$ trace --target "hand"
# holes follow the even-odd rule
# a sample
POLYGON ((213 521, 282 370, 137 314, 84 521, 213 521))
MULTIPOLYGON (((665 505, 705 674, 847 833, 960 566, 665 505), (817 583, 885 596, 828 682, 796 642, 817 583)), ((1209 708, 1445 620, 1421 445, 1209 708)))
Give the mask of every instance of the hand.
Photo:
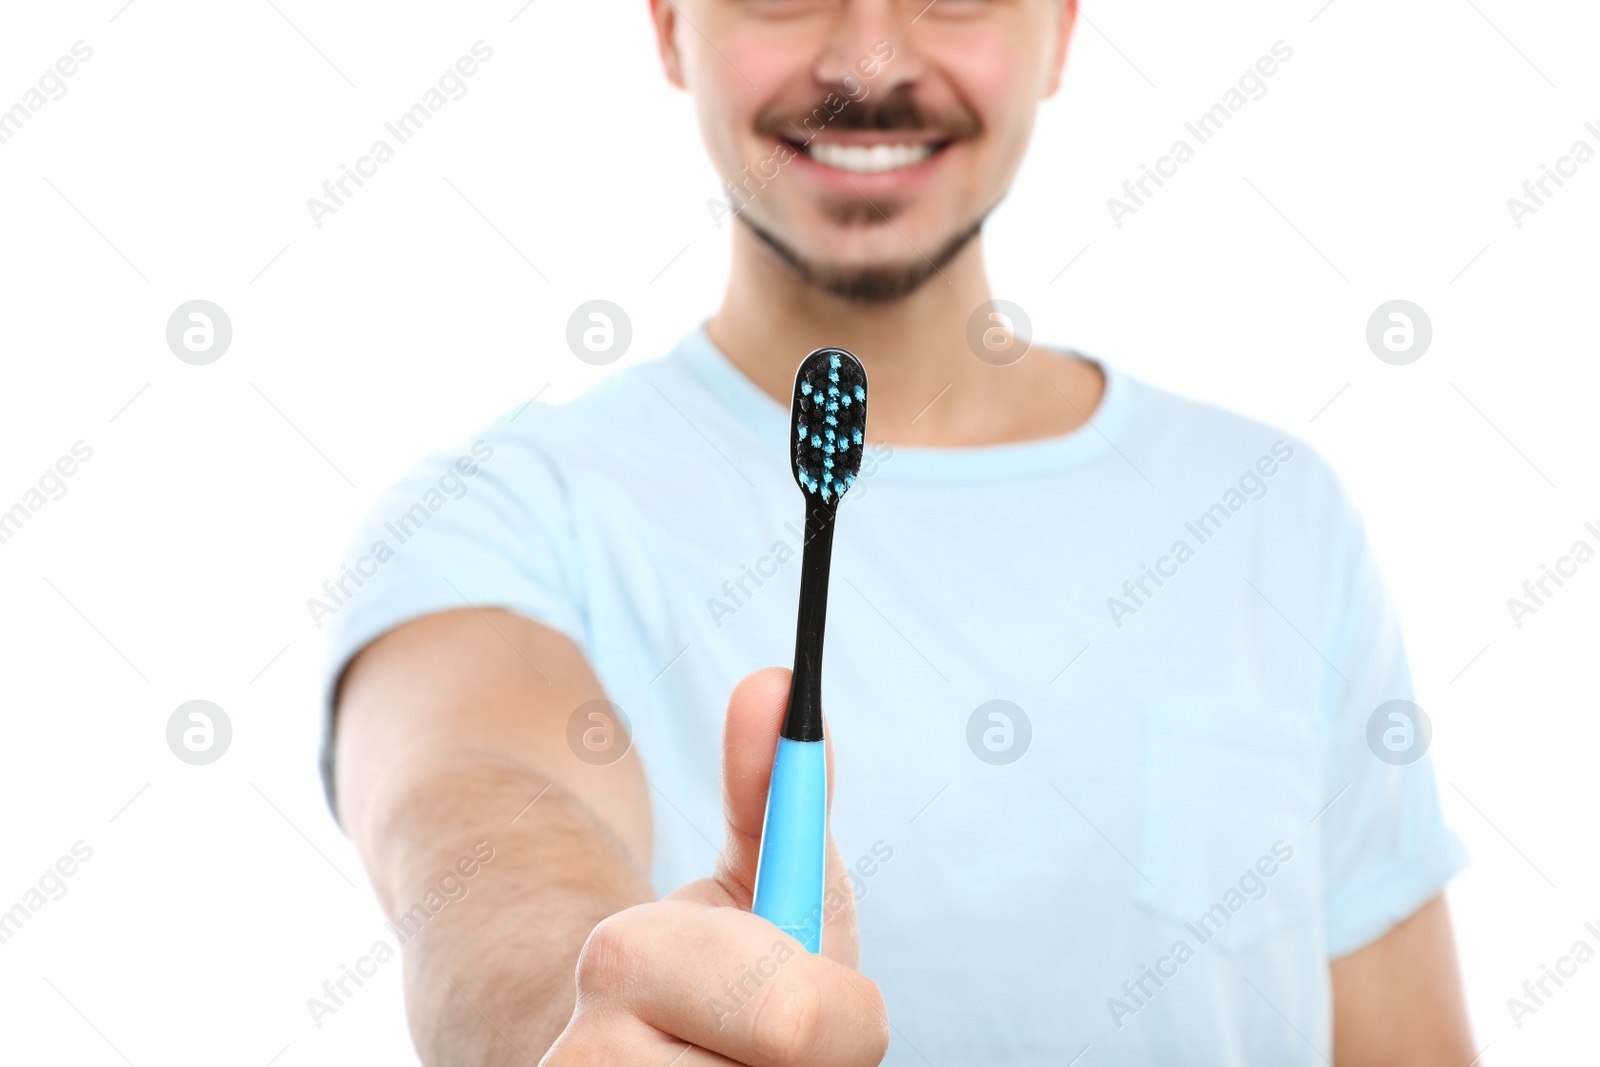
MULTIPOLYGON (((828 888, 821 955, 812 955, 774 925, 750 913, 767 789, 791 672, 769 668, 746 677, 731 695, 724 736, 723 775, 727 841, 715 873, 659 901, 629 908, 604 919, 589 935, 576 967, 577 1003, 570 1022, 542 1061, 544 1067, 610 1063, 683 1067, 731 1063, 762 1067, 848 1067, 879 1064, 888 1047, 888 1021, 878 987, 858 973, 858 937, 854 902, 846 872, 830 835, 827 847, 828 888)), ((828 751, 829 796, 833 769, 831 746, 828 751)))

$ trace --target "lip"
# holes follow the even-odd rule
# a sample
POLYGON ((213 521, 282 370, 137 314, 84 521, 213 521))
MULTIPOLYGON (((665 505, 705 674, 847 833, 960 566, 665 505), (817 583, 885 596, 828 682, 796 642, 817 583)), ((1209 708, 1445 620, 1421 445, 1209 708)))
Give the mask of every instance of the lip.
POLYGON ((931 156, 917 163, 888 171, 865 173, 844 170, 825 165, 811 158, 796 141, 781 141, 795 153, 789 165, 808 181, 830 192, 873 197, 907 193, 926 182, 943 164, 946 158, 957 146, 957 142, 924 135, 919 136, 872 131, 861 133, 820 134, 811 142, 870 146, 880 144, 925 144, 938 146, 931 156))

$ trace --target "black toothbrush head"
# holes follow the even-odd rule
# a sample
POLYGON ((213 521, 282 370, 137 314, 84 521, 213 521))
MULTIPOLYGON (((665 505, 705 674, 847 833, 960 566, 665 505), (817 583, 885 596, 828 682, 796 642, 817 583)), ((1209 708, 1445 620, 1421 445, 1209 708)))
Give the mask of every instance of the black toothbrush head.
POLYGON ((860 473, 866 420, 867 378, 859 359, 842 348, 828 347, 812 351, 801 363, 796 373, 791 413, 791 469, 796 481, 808 497, 835 506, 860 473))

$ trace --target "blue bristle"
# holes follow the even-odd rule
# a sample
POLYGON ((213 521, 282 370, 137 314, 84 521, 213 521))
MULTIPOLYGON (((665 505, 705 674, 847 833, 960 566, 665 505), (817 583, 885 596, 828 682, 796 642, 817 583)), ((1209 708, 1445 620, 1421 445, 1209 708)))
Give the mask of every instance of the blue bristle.
POLYGON ((796 480, 807 493, 831 504, 837 501, 856 480, 862 458, 867 400, 862 365, 847 354, 826 349, 807 359, 797 375, 792 414, 795 431, 793 464, 796 480))

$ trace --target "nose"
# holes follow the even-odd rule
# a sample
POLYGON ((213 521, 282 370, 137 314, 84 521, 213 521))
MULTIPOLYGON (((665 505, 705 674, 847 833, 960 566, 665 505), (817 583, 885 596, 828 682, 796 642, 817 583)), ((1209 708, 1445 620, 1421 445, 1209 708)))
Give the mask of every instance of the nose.
POLYGON ((899 85, 914 82, 921 74, 920 64, 911 43, 911 28, 926 0, 843 0, 826 45, 818 56, 812 73, 820 85, 869 84, 874 91, 887 91, 899 85))

